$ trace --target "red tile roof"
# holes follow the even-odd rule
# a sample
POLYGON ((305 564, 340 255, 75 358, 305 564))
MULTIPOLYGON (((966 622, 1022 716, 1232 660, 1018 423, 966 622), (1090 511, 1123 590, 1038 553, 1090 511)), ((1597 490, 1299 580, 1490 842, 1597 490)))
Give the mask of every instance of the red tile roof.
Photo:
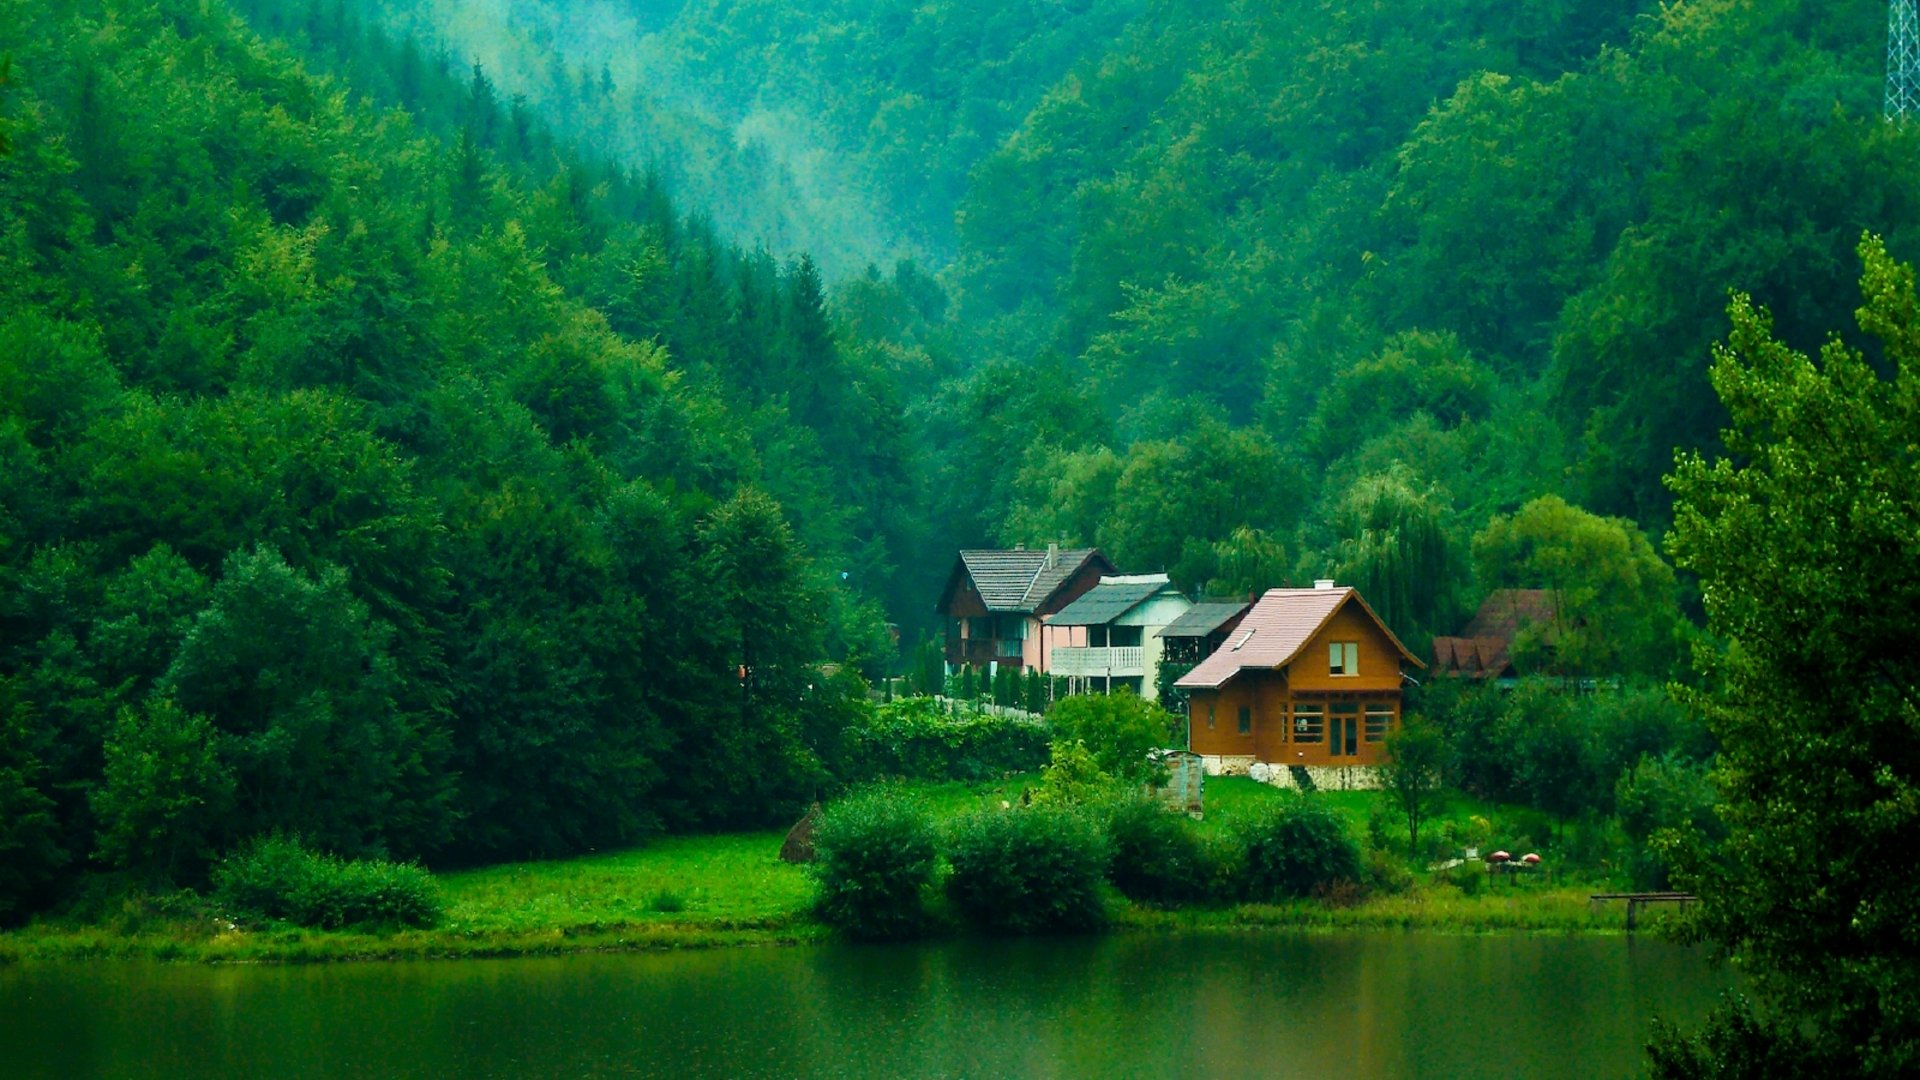
POLYGON ((1291 663, 1318 631, 1349 599, 1358 602, 1405 658, 1416 665, 1422 665, 1385 626, 1351 587, 1329 589, 1275 589, 1267 591, 1246 613, 1224 644, 1174 684, 1185 689, 1214 689, 1224 685, 1243 670, 1279 668, 1291 663))

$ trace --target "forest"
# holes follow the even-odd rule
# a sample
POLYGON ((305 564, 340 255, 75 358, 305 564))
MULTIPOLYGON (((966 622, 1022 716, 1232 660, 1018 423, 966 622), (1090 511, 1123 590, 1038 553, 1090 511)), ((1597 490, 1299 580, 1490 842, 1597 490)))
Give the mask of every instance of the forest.
MULTIPOLYGON (((1854 329, 1865 232, 1895 261, 1920 251, 1920 133, 1880 117, 1885 18, 1877 7, 1768 0, 1274 3, 687 0, 0 0, 0 919, 23 919, 103 880, 193 881, 242 840, 292 833, 327 851, 456 865, 577 853, 661 834, 779 824, 855 775, 848 733, 880 679, 922 666, 938 585, 961 546, 1097 545, 1126 571, 1164 571, 1195 598, 1333 578, 1356 586, 1417 653, 1499 587, 1553 588, 1572 631, 1546 673, 1626 680, 1610 748, 1585 735, 1589 803, 1611 808, 1617 779, 1694 800, 1714 750, 1663 690, 1699 691, 1712 565, 1674 563, 1676 455, 1720 456, 1733 418, 1709 375, 1737 293, 1784 350, 1843 344, 1890 378, 1889 348, 1854 329)), ((1504 718, 1455 705, 1457 738, 1531 738, 1550 754, 1575 743, 1562 703, 1522 696, 1504 718)), ((1541 804, 1570 791, 1546 771, 1460 782, 1541 804)))

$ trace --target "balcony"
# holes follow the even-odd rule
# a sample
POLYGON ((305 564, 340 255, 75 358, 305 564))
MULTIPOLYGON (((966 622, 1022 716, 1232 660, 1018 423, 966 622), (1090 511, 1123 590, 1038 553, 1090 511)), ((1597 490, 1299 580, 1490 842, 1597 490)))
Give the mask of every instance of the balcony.
POLYGON ((1125 677, 1143 677, 1147 675, 1145 648, 1140 646, 1116 647, 1059 647, 1051 650, 1049 668, 1051 674, 1060 676, 1125 677))

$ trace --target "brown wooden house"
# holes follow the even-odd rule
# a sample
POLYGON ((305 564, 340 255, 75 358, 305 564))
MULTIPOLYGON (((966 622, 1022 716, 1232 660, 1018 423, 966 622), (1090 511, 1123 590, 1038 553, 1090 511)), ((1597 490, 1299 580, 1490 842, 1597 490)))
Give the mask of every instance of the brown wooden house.
POLYGON ((1189 748, 1203 756, 1212 772, 1242 772, 1257 765, 1318 767, 1371 766, 1383 762, 1385 737, 1399 724, 1404 670, 1425 666, 1403 646, 1354 589, 1321 582, 1312 589, 1273 589, 1260 597, 1216 650, 1174 684, 1188 694, 1189 748))
POLYGON ((1062 550, 1051 544, 1047 549, 962 550, 940 596, 939 609, 947 620, 945 658, 950 669, 962 665, 974 666, 1001 665, 1047 670, 1041 627, 1046 619, 1094 588, 1103 576, 1116 574, 1116 567, 1095 548, 1062 550))

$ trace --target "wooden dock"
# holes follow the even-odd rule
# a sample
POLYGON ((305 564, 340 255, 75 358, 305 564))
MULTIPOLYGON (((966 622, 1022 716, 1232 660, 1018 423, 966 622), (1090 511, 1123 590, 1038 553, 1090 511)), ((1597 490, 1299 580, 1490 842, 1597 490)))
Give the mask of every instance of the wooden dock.
POLYGON ((1668 891, 1662 892, 1608 893, 1590 895, 1590 904, 1607 901, 1626 901, 1626 928, 1630 933, 1636 929, 1639 909, 1644 905, 1670 903, 1682 905, 1697 902, 1698 897, 1691 893, 1668 891))

